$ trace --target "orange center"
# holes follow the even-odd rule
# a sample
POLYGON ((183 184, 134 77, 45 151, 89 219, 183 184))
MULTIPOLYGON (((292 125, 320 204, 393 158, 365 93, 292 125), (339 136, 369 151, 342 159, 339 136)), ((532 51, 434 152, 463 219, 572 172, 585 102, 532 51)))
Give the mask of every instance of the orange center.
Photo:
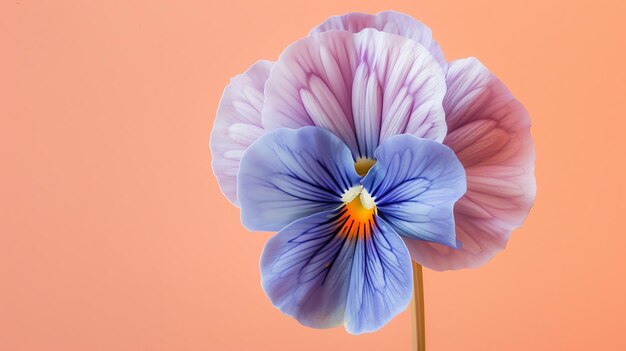
POLYGON ((343 224, 339 233, 343 236, 347 236, 349 239, 354 238, 360 239, 369 237, 374 223, 374 217, 376 213, 376 208, 375 206, 369 209, 363 206, 360 196, 356 196, 353 200, 343 206, 343 211, 339 223, 343 224))

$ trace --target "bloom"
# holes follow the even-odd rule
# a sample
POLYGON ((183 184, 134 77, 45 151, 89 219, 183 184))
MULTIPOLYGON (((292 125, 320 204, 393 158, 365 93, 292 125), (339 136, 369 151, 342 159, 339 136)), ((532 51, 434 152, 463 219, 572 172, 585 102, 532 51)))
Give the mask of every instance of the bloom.
POLYGON ((252 230, 280 232, 267 243, 261 262, 263 287, 270 298, 284 313, 294 316, 303 324, 320 328, 345 324, 348 331, 358 333, 376 330, 407 306, 412 292, 412 275, 409 252, 399 235, 411 240, 428 240, 455 247, 453 205, 465 191, 465 172, 451 149, 437 142, 408 135, 394 135, 375 150, 376 162, 363 178, 357 174, 349 148, 329 131, 316 127, 305 127, 297 130, 280 129, 265 135, 248 148, 241 162, 238 191, 244 225, 252 230))
POLYGON ((344 325, 350 333, 375 331, 406 307, 410 299, 412 280, 410 258, 435 270, 456 269, 481 265, 503 248, 511 232, 523 222, 534 200, 533 151, 528 114, 507 88, 475 58, 447 62, 427 27, 408 16, 389 11, 376 15, 354 13, 331 18, 313 30, 310 35, 287 48, 275 63, 260 61, 232 81, 222 97, 211 139, 214 171, 224 194, 242 210, 242 222, 248 229, 280 232, 269 241, 261 259, 262 284, 273 304, 305 325, 317 327, 344 325))

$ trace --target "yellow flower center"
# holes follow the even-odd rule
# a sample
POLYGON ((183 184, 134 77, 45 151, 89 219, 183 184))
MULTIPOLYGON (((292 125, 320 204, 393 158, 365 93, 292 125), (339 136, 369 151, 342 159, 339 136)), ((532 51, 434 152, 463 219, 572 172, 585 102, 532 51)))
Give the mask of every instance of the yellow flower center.
POLYGON ((369 170, 376 162, 377 161, 372 159, 366 158, 358 158, 354 165, 356 172, 361 176, 365 176, 369 170))
POLYGON ((366 223, 372 219, 376 211, 376 207, 375 206, 368 208, 364 205, 362 201, 361 196, 358 196, 348 203, 345 206, 347 213, 350 217, 353 220, 360 223, 366 223))
POLYGON ((374 200, 362 186, 358 185, 348 190, 344 195, 342 199, 344 203, 340 220, 341 225, 340 234, 352 238, 367 238, 371 233, 377 211, 374 200))

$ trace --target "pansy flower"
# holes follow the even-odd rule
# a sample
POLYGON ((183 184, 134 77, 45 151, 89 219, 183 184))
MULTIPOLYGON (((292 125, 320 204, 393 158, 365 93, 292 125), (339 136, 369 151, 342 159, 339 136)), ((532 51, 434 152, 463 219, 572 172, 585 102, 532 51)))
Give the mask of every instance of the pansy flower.
POLYGON ((357 334, 376 330, 405 308, 410 300, 413 282, 410 259, 435 270, 456 269, 481 265, 504 247, 511 232, 523 222, 534 200, 533 151, 528 114, 507 88, 475 58, 447 62, 427 27, 408 16, 389 11, 375 15, 357 14, 333 17, 314 29, 309 36, 289 46, 275 63, 260 61, 234 80, 224 91, 211 139, 214 171, 224 194, 241 209, 241 221, 249 230, 278 232, 267 244, 260 261, 263 287, 274 305, 306 326, 321 328, 343 325, 349 332, 357 334))

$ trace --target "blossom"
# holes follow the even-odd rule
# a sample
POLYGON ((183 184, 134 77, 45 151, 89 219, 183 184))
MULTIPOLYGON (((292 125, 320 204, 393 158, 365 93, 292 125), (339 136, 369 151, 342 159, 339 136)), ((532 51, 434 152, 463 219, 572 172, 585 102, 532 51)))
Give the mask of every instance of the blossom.
POLYGON ((280 310, 304 324, 318 328, 344 325, 351 334, 375 331, 407 306, 411 295, 411 259, 437 271, 479 266, 503 249, 511 232, 523 223, 535 197, 534 154, 528 114, 506 87, 475 58, 447 62, 427 27, 408 16, 389 11, 374 15, 354 13, 328 19, 307 36, 288 47, 276 62, 261 61, 233 80, 223 93, 211 138, 214 170, 223 193, 241 210, 243 224, 251 230, 279 232, 267 243, 261 259, 262 282, 267 295, 280 310))
POLYGON ((358 333, 376 330, 407 306, 412 292, 412 276, 409 252, 400 235, 410 240, 427 240, 457 248, 454 232, 453 205, 465 191, 465 172, 451 149, 437 142, 408 135, 396 135, 383 142, 375 151, 376 162, 363 178, 355 170, 353 157, 346 144, 327 130, 317 127, 304 127, 297 130, 283 128, 266 134, 249 147, 241 162, 238 191, 243 224, 251 230, 280 231, 266 245, 261 261, 263 287, 270 298, 284 313, 294 316, 303 324, 319 328, 344 324, 349 332, 358 333))

